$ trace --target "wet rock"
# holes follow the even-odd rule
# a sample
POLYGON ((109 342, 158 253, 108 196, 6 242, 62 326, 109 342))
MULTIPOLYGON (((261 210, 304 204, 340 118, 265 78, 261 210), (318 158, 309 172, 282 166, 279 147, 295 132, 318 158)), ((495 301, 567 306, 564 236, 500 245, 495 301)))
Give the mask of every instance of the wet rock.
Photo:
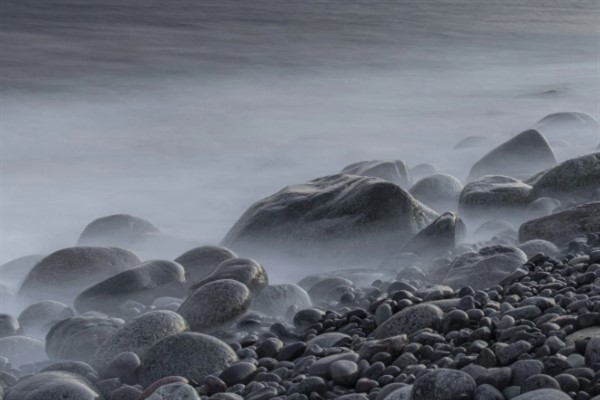
POLYGON ((472 377, 466 373, 461 371, 440 368, 423 374, 416 379, 411 392, 412 400, 450 400, 471 399, 476 389, 476 384, 472 377))
POLYGON ((222 279, 205 284, 200 287, 185 300, 178 310, 178 313, 182 315, 188 322, 192 330, 197 331, 208 331, 213 330, 229 322, 231 322, 243 314, 249 309, 251 300, 251 293, 247 286, 235 280, 229 279, 222 279))
POLYGON ((216 338, 198 333, 185 332, 169 336, 157 342, 145 352, 141 359, 142 364, 139 370, 139 377, 142 384, 146 386, 161 378, 175 375, 185 377, 191 381, 200 382, 209 375, 214 374, 226 368, 238 359, 234 351, 223 342, 216 338))
POLYGON ((148 221, 141 218, 126 214, 117 214, 99 218, 89 223, 80 236, 78 242, 78 246, 115 246, 130 247, 143 240, 149 235, 160 232, 158 228, 148 221))
POLYGON ((198 282, 193 284, 190 288, 190 293, 192 293, 201 287, 213 281, 228 279, 237 281, 245 285, 249 288, 253 295, 258 295, 269 283, 267 273, 263 266, 255 260, 243 258, 232 258, 221 263, 217 267, 210 275, 198 282))
POLYGON ((466 236, 466 228, 462 220, 454 213, 448 212, 443 214, 421 231, 406 244, 402 251, 419 255, 425 257, 431 258, 442 255, 454 249, 459 242, 466 236))
POLYGON ((511 400, 568 400, 572 398, 569 395, 559 390, 555 389, 539 389, 522 394, 515 397, 511 400))
POLYGON ((0 356, 5 357, 10 361, 12 366, 18 367, 24 364, 42 361, 47 359, 46 353, 44 347, 44 343, 36 339, 24 336, 7 336, 9 337, 0 338, 0 356))
POLYGON ((332 347, 341 342, 349 342, 352 338, 348 335, 343 333, 337 332, 328 332, 317 336, 307 342, 307 346, 313 345, 317 345, 322 348, 325 349, 332 347))
POLYGON ((443 312, 438 306, 427 304, 420 304, 402 310, 395 314, 387 320, 372 333, 375 338, 382 339, 404 333, 409 335, 416 332, 421 329, 426 328, 431 328, 435 330, 440 329, 443 316, 443 312))
POLYGON ((190 283, 197 282, 205 278, 209 275, 224 261, 234 258, 238 258, 238 255, 225 247, 209 245, 207 246, 200 246, 187 251, 179 256, 174 261, 178 263, 184 267, 186 274, 186 281, 190 283))
POLYGON ((94 311, 101 311, 111 314, 121 305, 129 299, 144 304, 149 304, 158 297, 180 295, 184 289, 185 282, 185 272, 182 266, 174 262, 162 260, 149 260, 134 268, 119 273, 88 288, 79 294, 74 302, 75 307, 79 312, 94 311))
POLYGON ((51 372, 45 372, 26 377, 8 389, 5 396, 5 400, 60 400, 64 399, 81 400, 101 400, 102 396, 99 390, 88 380, 82 376, 66 372, 53 371, 51 372))
POLYGON ((44 301, 32 304, 22 311, 18 318, 23 334, 27 336, 44 339, 49 329, 58 322, 67 318, 75 316, 73 310, 64 303, 53 301, 44 301))
POLYGON ((405 163, 399 160, 375 160, 373 161, 362 161, 347 166, 339 173, 350 175, 355 175, 378 178, 395 183, 401 187, 406 188, 411 184, 412 180, 409 170, 405 163))
POLYGON ((255 374, 257 367, 252 363, 243 361, 233 364, 221 372, 219 378, 229 386, 232 386, 239 383, 245 384, 249 383, 249 381, 255 374))
POLYGON ((142 261, 134 254, 127 250, 111 247, 73 247, 60 250, 45 257, 34 266, 23 282, 18 293, 19 298, 31 302, 35 301, 52 300, 61 301, 69 304, 83 288, 93 285, 118 273, 135 266, 142 261))
POLYGON ((308 308, 312 305, 311 300, 308 294, 303 288, 297 284, 284 284, 270 285, 261 291, 259 295, 255 297, 251 305, 252 309, 256 310, 270 316, 286 316, 292 307, 296 306, 300 309, 308 308))
POLYGON ((293 321, 295 327, 300 331, 311 327, 319 322, 325 315, 323 311, 316 308, 309 308, 298 311, 294 316, 293 321))
POLYGON ((421 179, 410 188, 409 193, 419 201, 439 212, 452 211, 457 209, 459 196, 463 189, 462 183, 456 178, 450 175, 444 174, 434 174, 421 179))
POLYGON ((526 379, 521 388, 522 393, 530 392, 541 389, 553 389, 560 390, 561 388, 559 383, 555 379, 550 376, 543 374, 537 374, 533 375, 526 379))
POLYGON ((335 384, 348 387, 352 387, 360 376, 360 372, 356 363, 352 361, 348 360, 339 360, 332 363, 329 370, 331 378, 335 384))
POLYGON ((384 400, 412 400, 412 394, 411 394, 413 387, 413 385, 407 385, 400 388, 396 389, 381 399, 384 400))
POLYGON ((461 193, 459 200, 459 214, 465 217, 473 218, 494 216, 507 218, 505 217, 513 215, 506 212, 521 212, 530 201, 530 194, 532 187, 524 182, 512 177, 497 175, 486 175, 466 185, 461 193))

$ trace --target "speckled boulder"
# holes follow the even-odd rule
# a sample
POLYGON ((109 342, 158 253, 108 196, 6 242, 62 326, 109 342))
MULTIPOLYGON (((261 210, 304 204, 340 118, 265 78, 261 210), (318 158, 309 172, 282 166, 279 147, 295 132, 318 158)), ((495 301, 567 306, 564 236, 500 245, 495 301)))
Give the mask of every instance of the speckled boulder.
POLYGON ((10 361, 13 367, 18 367, 24 364, 42 361, 48 359, 44 347, 44 343, 36 339, 24 336, 7 336, 9 337, 0 338, 0 356, 5 357, 10 361))
POLYGON ((209 375, 217 373, 238 360, 236 353, 225 343, 214 337, 199 333, 185 332, 169 336, 159 341, 146 351, 141 360, 142 364, 139 370, 139 377, 143 386, 147 386, 161 378, 169 376, 182 376, 192 381, 200 382, 209 375))
POLYGON ((414 383, 411 394, 413 400, 471 400, 477 385, 474 380, 470 375, 463 371, 442 368, 421 374, 414 383))
POLYGON ((268 286, 268 276, 264 267, 255 260, 243 258, 233 258, 225 261, 218 265, 216 269, 208 276, 190 287, 190 291, 192 292, 207 284, 218 280, 229 279, 238 281, 247 286, 254 295, 259 294, 264 288, 268 286))
POLYGON ((196 331, 211 331, 229 322, 233 321, 247 311, 250 306, 251 298, 250 290, 243 284, 235 280, 229 279, 222 279, 203 285, 188 297, 177 311, 189 322, 191 330, 196 331))
POLYGON ((279 284, 266 287, 259 295, 255 297, 252 303, 252 308, 265 314, 273 316, 286 316, 291 307, 297 306, 300 309, 311 307, 311 300, 307 292, 301 286, 294 284, 279 284))
POLYGON ((88 288, 79 294, 74 302, 75 307, 80 313, 93 310, 113 314, 126 300, 132 300, 145 304, 149 304, 158 297, 179 295, 185 291, 185 272, 182 266, 175 262, 163 260, 149 260, 136 267, 117 274, 88 288))
POLYGON ((51 328, 46 336, 46 352, 51 360, 76 360, 88 362, 100 345, 109 337, 114 334, 125 321, 115 318, 105 318, 97 316, 80 316, 66 319, 56 324, 51 328))
POLYGON ((4 400, 102 400, 103 397, 98 389, 87 379, 79 375, 66 372, 53 371, 49 372, 44 372, 33 375, 21 380, 7 390, 4 400))
POLYGON ((401 334, 405 334, 409 335, 416 332, 421 329, 426 328, 431 328, 435 330, 440 329, 443 316, 443 312, 439 307, 425 303, 406 308, 398 312, 388 319, 373 332, 373 336, 378 339, 382 339, 401 334))
POLYGON ((175 261, 183 266, 185 270, 187 282, 191 284, 203 279, 212 273, 216 269, 218 265, 227 260, 238 257, 238 255, 225 247, 208 245, 209 246, 200 246, 187 251, 176 258, 175 261))
POLYGON ((73 247, 60 250, 47 256, 37 263, 27 276, 21 286, 18 293, 20 299, 31 302, 35 301, 52 300, 60 301, 69 304, 81 290, 97 283, 127 269, 138 265, 141 261, 135 254, 127 250, 111 247, 73 247))
POLYGON ((115 333, 100 345, 90 361, 90 364, 95 367, 98 371, 102 372, 111 361, 118 355, 123 352, 132 352, 141 357, 153 344, 164 338, 187 330, 188 326, 184 318, 175 312, 162 310, 160 311, 153 311, 143 314, 121 326, 115 333))
POLYGON ((43 301, 31 305, 24 309, 19 316, 18 319, 24 335, 41 339, 45 339, 46 334, 53 325, 60 321, 75 316, 73 310, 66 304, 54 301, 43 301))

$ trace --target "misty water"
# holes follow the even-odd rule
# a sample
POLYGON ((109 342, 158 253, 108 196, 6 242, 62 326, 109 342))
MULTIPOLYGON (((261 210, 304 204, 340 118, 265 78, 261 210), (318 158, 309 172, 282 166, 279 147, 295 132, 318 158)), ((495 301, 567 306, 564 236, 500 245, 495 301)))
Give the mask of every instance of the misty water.
MULTIPOLYGON (((85 224, 98 217, 115 213, 128 213, 146 218, 166 232, 188 238, 198 245, 218 243, 248 205, 284 186, 339 172, 346 164, 367 159, 402 159, 410 166, 427 162, 464 180, 472 164, 496 144, 534 125, 541 117, 556 111, 582 111, 599 118, 598 31, 600 6, 596 0, 424 1, 207 1, 57 0, 53 1, 5 0, 2 5, 1 204, 1 262, 31 253, 44 253, 75 244, 85 224), (494 139, 487 148, 461 151, 451 150, 457 141, 469 135, 484 135, 494 139)), ((553 147, 559 160, 593 151, 597 138, 554 137, 546 133, 552 144, 560 140, 570 145, 553 147)))

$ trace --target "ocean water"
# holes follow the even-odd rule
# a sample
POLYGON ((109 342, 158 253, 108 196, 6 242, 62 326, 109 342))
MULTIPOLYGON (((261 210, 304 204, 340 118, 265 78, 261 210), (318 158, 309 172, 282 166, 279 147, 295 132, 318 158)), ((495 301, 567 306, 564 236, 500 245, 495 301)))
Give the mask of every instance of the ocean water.
MULTIPOLYGON (((471 165, 491 147, 459 152, 451 149, 458 140, 469 135, 486 135, 496 144, 527 128, 550 112, 582 110, 598 118, 600 101, 599 52, 600 2, 588 0, 469 1, 465 0, 328 1, 246 0, 205 1, 177 0, 4 0, 0 8, 1 136, 0 261, 32 253, 43 253, 74 244, 83 227, 94 218, 114 213, 129 213, 147 218, 168 233, 184 236, 199 244, 218 243, 243 211, 253 202, 289 184, 338 172, 346 165, 359 160, 386 158, 402 159, 412 166, 425 161, 464 180, 471 165)), ((569 145, 554 147, 559 160, 593 151, 596 137, 585 141, 563 132, 548 138, 554 143, 562 139, 569 145)))

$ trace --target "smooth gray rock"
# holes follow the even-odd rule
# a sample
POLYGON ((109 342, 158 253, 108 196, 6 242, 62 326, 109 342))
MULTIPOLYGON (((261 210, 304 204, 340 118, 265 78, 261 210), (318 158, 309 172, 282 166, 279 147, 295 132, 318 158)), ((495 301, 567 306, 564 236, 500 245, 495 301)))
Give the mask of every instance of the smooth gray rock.
POLYGON ((446 212, 439 217, 410 240, 406 244, 403 248, 402 252, 417 254, 425 258, 434 258, 438 256, 443 255, 452 250, 461 242, 466 235, 466 227, 462 220, 454 213, 450 212, 446 212))
POLYGON ((330 375, 332 379, 335 384, 350 387, 354 385, 356 381, 360 376, 360 372, 358 366, 355 362, 348 360, 338 360, 331 364, 330 369, 330 375))
POLYGON ((377 328, 372 334, 376 338, 381 339, 401 334, 405 334, 409 335, 423 328, 430 328, 437 330, 441 327, 441 323, 443 316, 443 312, 439 307, 425 303, 409 307, 399 311, 377 328))
POLYGON ((200 397, 195 389, 191 385, 180 382, 160 386, 147 400, 200 400, 200 397))
POLYGON ((486 241, 491 239, 495 236, 507 231, 512 231, 517 232, 516 228, 510 223, 504 220, 498 219, 493 220, 489 220, 484 222, 474 231, 472 235, 476 240, 481 241, 486 241))
POLYGON ((20 327, 18 319, 11 315, 7 314, 0 314, 0 338, 10 336, 19 335, 20 327))
POLYGON ((45 257, 43 255, 35 254, 21 257, 12 260, 5 263, 0 266, 0 276, 2 276, 2 282, 16 288, 38 262, 45 257))
POLYGON ((549 257, 556 257, 560 254, 560 249, 554 244, 546 240, 540 239, 532 239, 520 244, 518 248, 522 250, 526 255, 529 258, 538 253, 542 253, 549 257))
POLYGON ((413 385, 407 385, 405 386, 400 388, 393 391, 383 398, 383 400, 412 400, 412 393, 413 385))
POLYGON ((485 136, 473 135, 474 136, 469 136, 462 139, 457 142, 453 149, 458 150, 474 148, 485 147, 489 146, 493 142, 490 138, 485 136))
POLYGON ((176 296, 185 291, 185 271, 181 265, 175 262, 163 260, 149 260, 134 268, 121 272, 86 289, 77 296, 74 302, 75 308, 81 313, 88 311, 101 311, 112 315, 120 306, 128 300, 136 301, 146 305, 150 304, 155 298, 166 296, 176 296))
POLYGON ((296 306, 300 309, 311 307, 312 303, 308 293, 299 285, 287 283, 289 284, 282 284, 270 285, 263 289, 259 295, 254 298, 251 307, 255 310, 271 316, 286 316, 292 306, 296 306))
POLYGON ((569 400, 572 398, 564 392, 556 389, 541 389, 521 394, 513 398, 512 400, 569 400))
POLYGON ((125 321, 115 318, 106 318, 94 316, 80 316, 66 319, 56 324, 51 328, 46 336, 46 352, 51 360, 75 360, 88 362, 100 345, 109 337, 114 334, 125 321))
POLYGON ((227 260, 234 258, 238 258, 238 255, 232 251, 222 246, 207 245, 194 248, 189 250, 177 257, 174 261, 183 266, 186 272, 186 280, 190 284, 201 280, 208 276, 216 269, 218 265, 227 260))
POLYGON ((600 201, 596 201, 577 206, 548 216, 535 219, 526 222, 521 225, 519 229, 519 241, 524 242, 534 239, 543 239, 551 242, 559 246, 564 245, 578 235, 587 233, 600 231, 600 201))
POLYGON ((7 336, 9 337, 0 338, 0 356, 5 357, 10 361, 12 366, 17 368, 23 364, 33 363, 46 360, 47 356, 44 347, 44 343, 34 338, 23 336, 7 336))
POLYGON ((491 216, 506 217, 507 210, 524 210, 526 205, 530 202, 530 198, 531 186, 517 179, 511 177, 498 175, 487 175, 467 184, 461 193, 459 200, 459 214, 466 217, 480 217, 485 216, 487 219, 491 216))
POLYGON ((350 175, 356 175, 379 178, 388 181, 395 183, 401 187, 406 188, 411 184, 412 180, 409 170, 405 163, 400 160, 375 160, 371 161, 362 161, 347 166, 339 173, 350 175))
POLYGON ((477 385, 470 375, 461 371, 441 368, 421 375, 415 381, 411 392, 412 400, 471 400, 477 385))
POLYGON ((534 218, 546 216, 551 214, 563 204, 559 200, 549 197, 539 197, 527 205, 525 210, 529 218, 534 218))
POLYGON ((141 357, 153 344, 164 338, 188 330, 188 324, 182 316, 172 311, 160 310, 162 311, 153 311, 143 314, 136 318, 129 321, 123 325, 98 347, 97 350, 90 359, 90 364, 96 368, 101 373, 115 357, 124 352, 132 352, 141 357))
POLYGON ((245 212, 228 233, 221 244, 262 260, 266 257, 280 257, 304 266, 308 262, 323 262, 323 257, 327 258, 327 265, 336 267, 340 265, 368 267, 375 266, 398 245, 405 242, 432 221, 437 215, 395 184, 376 178, 348 175, 336 175, 319 178, 299 185, 290 186, 254 204, 245 212))
POLYGON ((88 380, 82 376, 66 372, 53 371, 35 374, 23 379, 7 390, 4 400, 62 400, 66 399, 73 400, 102 400, 103 397, 98 389, 88 380))
POLYGON ((89 223, 85 228, 81 234, 78 241, 78 246, 110 246, 129 247, 142 241, 148 236, 159 232, 159 229, 147 220, 127 214, 117 214, 99 218, 89 223))
POLYGON ((236 353, 225 343, 214 337, 198 333, 185 332, 169 336, 157 342, 145 352, 141 359, 142 364, 139 370, 139 377, 143 386, 147 386, 161 378, 169 376, 182 376, 192 381, 201 382, 207 376, 222 370, 238 360, 236 353))
POLYGON ((456 178, 447 174, 434 174, 421 179, 414 184, 409 190, 410 194, 419 201, 435 210, 439 212, 453 211, 457 209, 458 205, 458 200, 463 189, 462 183, 456 178))
POLYGON ((437 173, 438 169, 436 165, 431 163, 420 163, 410 168, 410 172, 414 180, 418 180, 424 177, 432 175, 437 173))
POLYGON ((339 341, 346 340, 350 341, 351 337, 349 335, 339 332, 327 332, 319 335, 315 337, 307 342, 307 346, 312 345, 317 345, 324 349, 327 349, 335 346, 339 341))
POLYGON ((141 261, 135 254, 127 250, 113 247, 72 247, 60 250, 45 257, 34 266, 23 282, 19 290, 18 295, 21 300, 31 302, 47 300, 61 301, 69 304, 83 288, 91 286, 120 272, 138 265, 141 261))
POLYGON ((53 325, 60 321, 75 316, 74 311, 66 304, 54 301, 43 301, 30 305, 22 311, 18 318, 22 331, 24 335, 41 339, 45 339, 46 334, 53 325))
POLYGON ((556 159, 552 150, 545 137, 538 131, 534 129, 530 129, 518 134, 506 142, 493 149, 473 165, 469 174, 468 181, 472 181, 485 175, 505 175, 525 178, 539 171, 550 167, 556 165, 556 159))
POLYGON ((597 336, 592 338, 588 343, 586 347, 585 354, 585 363, 587 367, 592 368, 598 370, 600 366, 600 337, 597 336))
POLYGON ((515 247, 501 246, 493 246, 480 249, 478 252, 468 252, 455 259, 442 283, 455 289, 459 289, 465 286, 470 286, 475 289, 484 289, 495 285, 508 276, 527 261, 527 256, 523 251, 515 247))
POLYGON ((190 293, 192 293, 201 287, 211 282, 219 280, 228 279, 237 281, 247 286, 254 295, 258 295, 264 288, 268 286, 269 281, 267 272, 263 266, 255 260, 243 258, 233 258, 225 261, 218 265, 216 269, 209 275, 200 281, 193 284, 190 288, 190 293))

